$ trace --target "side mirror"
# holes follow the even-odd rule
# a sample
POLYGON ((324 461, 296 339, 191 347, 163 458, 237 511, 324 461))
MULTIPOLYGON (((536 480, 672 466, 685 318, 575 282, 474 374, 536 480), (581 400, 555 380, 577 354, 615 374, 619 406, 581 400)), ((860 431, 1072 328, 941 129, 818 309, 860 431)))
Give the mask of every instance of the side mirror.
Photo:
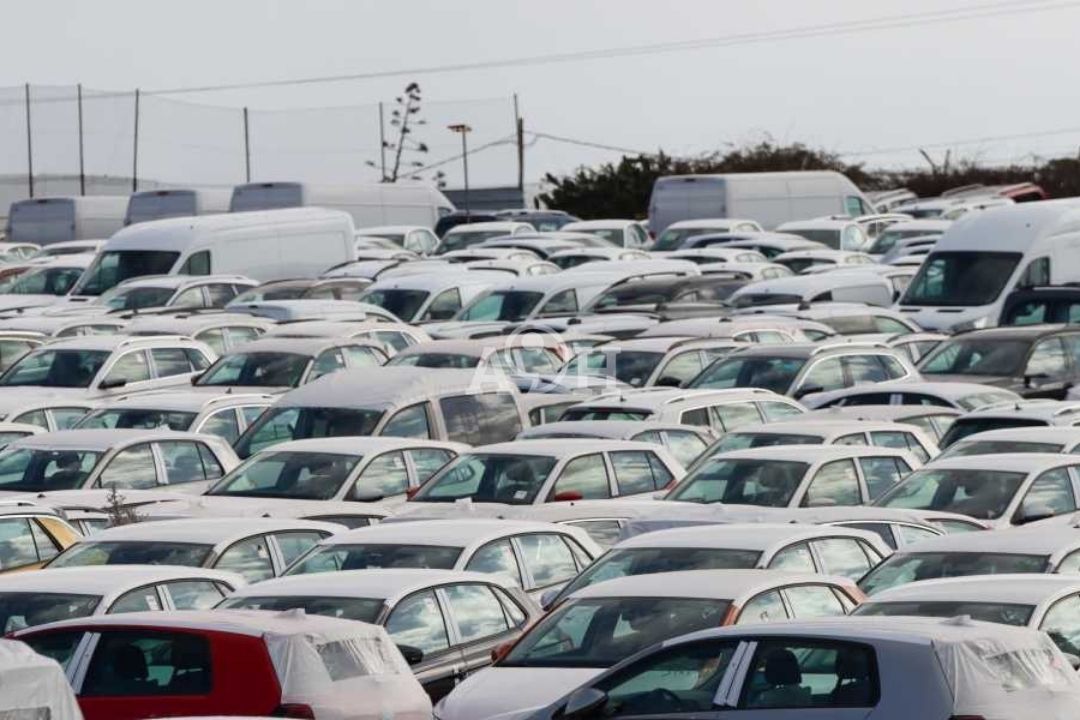
POLYGON ((198 382, 205 373, 204 372, 201 372, 190 375, 190 384, 194 386, 198 384, 198 382))
POLYGON ((99 384, 98 388, 101 390, 105 390, 118 388, 126 386, 127 382, 127 378, 106 378, 99 384))
POLYGON ((1065 657, 1068 661, 1071 667, 1075 670, 1080 670, 1080 657, 1074 654, 1068 653, 1063 653, 1065 657))
POLYGON ((1038 521, 1047 519, 1056 516, 1051 508, 1043 505, 1037 505, 1027 506, 1021 505, 1013 519, 1013 525, 1023 525, 1038 521))
POLYGON ((794 399, 798 400, 808 395, 816 393, 824 392, 824 388, 817 385, 804 385, 797 389, 793 394, 794 399))
POLYGON ((672 387, 676 388, 681 387, 682 382, 678 378, 670 376, 663 376, 656 381, 655 386, 660 387, 672 387))
POLYGON ((1023 375, 1023 384, 1025 388, 1031 388, 1034 381, 1040 381, 1049 379, 1049 375, 1046 373, 1032 373, 1023 375))
POLYGON ((607 700, 607 694, 594 687, 583 687, 570 694, 563 712, 563 717, 567 720, 584 720, 592 716, 607 700))
POLYGON ((423 661, 424 655, 423 651, 417 647, 405 645, 397 645, 397 647, 406 661, 411 666, 416 665, 423 661))
POLYGON ((549 589, 542 594, 540 600, 540 605, 545 611, 550 609, 556 599, 558 598, 560 591, 555 589, 549 589))

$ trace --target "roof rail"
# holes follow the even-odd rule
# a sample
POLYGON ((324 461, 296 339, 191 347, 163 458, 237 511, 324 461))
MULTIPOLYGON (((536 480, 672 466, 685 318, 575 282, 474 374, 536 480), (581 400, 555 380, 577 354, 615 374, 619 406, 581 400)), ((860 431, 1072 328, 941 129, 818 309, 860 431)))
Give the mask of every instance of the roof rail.
POLYGON ((177 334, 175 335, 153 335, 131 336, 120 341, 117 346, 119 348, 128 347, 153 341, 167 340, 170 341, 181 341, 194 342, 193 337, 177 334))
POLYGON ((860 348, 873 349, 881 349, 892 350, 889 346, 883 342, 852 340, 847 342, 831 342, 820 345, 811 350, 811 356, 825 352, 840 349, 860 348))

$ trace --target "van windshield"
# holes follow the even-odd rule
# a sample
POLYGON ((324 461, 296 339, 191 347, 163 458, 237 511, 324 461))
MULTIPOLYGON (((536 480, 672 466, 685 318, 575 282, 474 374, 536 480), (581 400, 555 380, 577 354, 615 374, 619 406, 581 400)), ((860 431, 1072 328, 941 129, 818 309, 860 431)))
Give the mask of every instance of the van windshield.
POLYGON ((901 301, 901 305, 916 306, 951 306, 968 307, 986 305, 995 302, 1022 258, 1020 253, 985 252, 979 251, 951 251, 947 252, 932 252, 920 268, 901 301))
POLYGON ((256 452, 281 442, 303 439, 348 436, 371 436, 385 410, 375 409, 328 407, 279 407, 266 410, 245 432, 236 442, 235 449, 240 457, 245 458, 256 452))
POLYGON ((168 274, 179 258, 180 252, 174 251, 128 250, 130 251, 104 251, 95 259, 73 291, 75 295, 98 296, 122 282, 139 276, 168 274))

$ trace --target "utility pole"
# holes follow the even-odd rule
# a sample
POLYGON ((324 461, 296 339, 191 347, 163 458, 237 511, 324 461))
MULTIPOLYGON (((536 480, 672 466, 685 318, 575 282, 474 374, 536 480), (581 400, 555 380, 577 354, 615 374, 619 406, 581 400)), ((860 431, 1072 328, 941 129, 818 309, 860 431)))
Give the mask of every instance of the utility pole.
POLYGON ((517 185, 524 198, 524 123, 519 111, 519 105, 518 96, 515 92, 513 96, 513 101, 515 120, 516 139, 517 151, 518 176, 517 185))
POLYGON ((86 195, 85 180, 84 151, 83 105, 82 88, 81 82, 77 87, 78 137, 79 171, 80 195, 86 195))
POLYGON ((133 144, 133 162, 132 185, 132 193, 137 192, 138 187, 137 183, 138 171, 138 158, 139 120, 140 90, 136 88, 134 98, 134 121, 133 144))
POLYGON ((249 124, 249 109, 244 106, 243 111, 244 148, 245 156, 245 172, 246 182, 251 183, 251 168, 250 147, 249 124))
POLYGON ((25 105, 26 127, 27 154, 28 164, 28 185, 29 197, 34 197, 34 183, 33 160, 32 144, 31 121, 30 92, 30 83, 25 83, 25 105))
POLYGON ((459 123, 448 126, 448 129, 461 135, 462 145, 462 154, 464 178, 464 203, 466 215, 470 214, 469 199, 468 157, 467 142, 467 135, 473 129, 468 125, 463 123, 459 123))
POLYGON ((386 145, 385 136, 384 113, 384 104, 380 101, 378 104, 379 128, 380 155, 381 169, 381 176, 382 182, 386 182, 386 145))

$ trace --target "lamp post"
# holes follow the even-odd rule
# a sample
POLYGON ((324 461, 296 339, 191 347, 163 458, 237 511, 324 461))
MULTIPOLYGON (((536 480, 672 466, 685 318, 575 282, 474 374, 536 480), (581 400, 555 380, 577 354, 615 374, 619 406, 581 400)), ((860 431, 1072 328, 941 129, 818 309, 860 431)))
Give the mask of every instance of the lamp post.
POLYGON ((462 123, 447 126, 450 131, 460 134, 462 143, 462 154, 464 178, 464 203, 466 215, 470 214, 469 199, 469 187, 467 149, 467 134, 473 130, 469 125, 462 123))

